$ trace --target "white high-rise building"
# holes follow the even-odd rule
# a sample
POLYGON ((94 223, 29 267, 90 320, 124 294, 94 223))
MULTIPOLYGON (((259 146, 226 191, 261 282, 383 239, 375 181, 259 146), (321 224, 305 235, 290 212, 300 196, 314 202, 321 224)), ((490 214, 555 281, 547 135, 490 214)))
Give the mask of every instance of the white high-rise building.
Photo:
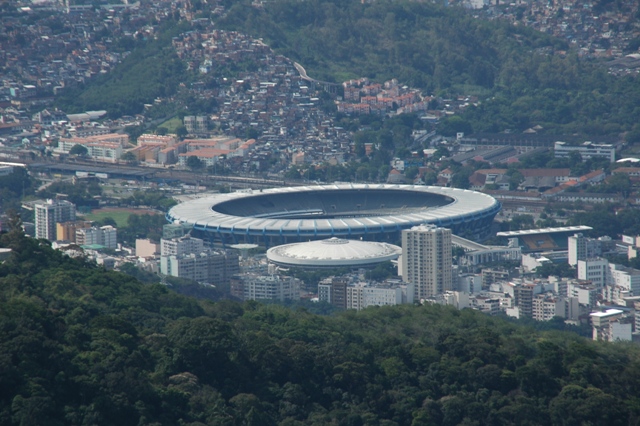
POLYGON ((572 266, 576 267, 579 260, 585 260, 598 257, 602 255, 602 243, 600 240, 586 237, 580 233, 576 233, 575 235, 568 237, 568 263, 572 266))
POLYGON ((596 259, 578 260, 577 264, 578 274, 578 279, 591 281, 596 287, 600 289, 608 284, 609 280, 609 263, 607 259, 595 258, 596 259))
POLYGON ((52 241, 56 241, 56 224, 62 222, 75 221, 76 217, 76 208, 74 204, 65 200, 55 200, 49 199, 42 203, 37 203, 34 205, 35 221, 35 234, 36 238, 42 238, 52 241))
POLYGON ((403 281, 413 283, 415 287, 415 297, 419 300, 452 290, 452 257, 451 230, 430 225, 421 225, 402 231, 402 247, 403 251, 402 260, 403 281))

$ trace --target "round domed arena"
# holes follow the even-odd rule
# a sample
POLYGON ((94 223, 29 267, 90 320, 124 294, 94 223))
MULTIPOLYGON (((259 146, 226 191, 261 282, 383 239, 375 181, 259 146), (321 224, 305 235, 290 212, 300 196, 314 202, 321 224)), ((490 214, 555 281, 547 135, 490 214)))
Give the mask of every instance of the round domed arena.
POLYGON ((326 185, 250 190, 225 194, 216 194, 185 202, 171 208, 167 214, 167 221, 192 225, 195 234, 218 244, 255 243, 267 247, 296 242, 327 239, 333 237, 374 241, 399 242, 401 231, 420 224, 431 224, 452 229, 454 233, 476 239, 480 239, 488 235, 494 218, 501 208, 500 203, 489 195, 474 191, 452 188, 424 186, 377 184, 336 184, 326 185))
POLYGON ((339 268, 345 267, 356 268, 372 268, 383 262, 397 259, 402 252, 401 247, 386 243, 342 239, 334 237, 325 240, 295 243, 282 245, 271 248, 267 251, 268 262, 284 267, 302 267, 306 269, 339 268))

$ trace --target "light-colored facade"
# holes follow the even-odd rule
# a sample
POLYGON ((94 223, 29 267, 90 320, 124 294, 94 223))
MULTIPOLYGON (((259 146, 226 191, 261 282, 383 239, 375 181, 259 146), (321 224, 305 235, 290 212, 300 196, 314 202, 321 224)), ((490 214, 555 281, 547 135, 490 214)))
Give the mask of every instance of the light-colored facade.
POLYGON ((609 144, 601 144, 589 142, 585 142, 580 145, 569 145, 565 142, 557 141, 554 145, 554 154, 556 158, 561 158, 568 157, 575 152, 579 153, 583 160, 594 158, 606 158, 611 162, 615 162, 615 157, 616 149, 615 145, 609 144))
POLYGON ((609 274, 609 263, 606 259, 598 258, 593 259, 578 260, 577 264, 578 268, 578 279, 590 281, 599 288, 603 287, 607 284, 608 280, 607 278, 609 274))
POLYGON ((216 285, 227 284, 233 275, 239 273, 239 265, 238 256, 236 252, 206 250, 201 252, 178 255, 162 255, 160 259, 160 272, 164 275, 177 277, 187 279, 201 283, 206 283, 216 285))
POLYGON ((117 246, 117 229, 112 226, 108 225, 107 226, 99 227, 81 228, 76 230, 76 243, 79 245, 101 245, 110 249, 115 249, 117 246))
POLYGON ((576 233, 575 235, 568 237, 568 263, 572 266, 577 266, 579 260, 585 260, 598 257, 602 255, 602 243, 600 240, 586 237, 581 233, 576 233))
POLYGON ((274 275, 267 275, 267 276, 251 274, 242 274, 240 278, 242 285, 243 300, 299 300, 300 296, 300 281, 293 277, 274 275))
POLYGON ((603 312, 595 312, 590 314, 593 330, 593 340, 610 341, 608 342, 621 341, 632 341, 632 318, 625 316, 624 310, 614 309, 609 309, 603 312))
POLYGON ((555 295, 545 294, 539 294, 534 297, 532 303, 532 318, 539 321, 548 321, 557 316, 558 317, 566 318, 566 312, 565 299, 555 295))
POLYGON ((167 239, 161 239, 161 256, 180 256, 188 254, 199 253, 204 250, 204 243, 202 239, 194 238, 187 235, 179 238, 167 239))
POLYGON ((76 217, 76 208, 74 204, 65 200, 53 200, 49 199, 42 203, 37 203, 34 205, 35 223, 35 234, 36 238, 42 238, 52 241, 56 240, 57 234, 56 223, 75 221, 76 217))
POLYGON ((430 225, 421 225, 402 231, 402 263, 403 281, 413 283, 415 287, 415 296, 418 300, 444 293, 445 291, 452 290, 452 257, 451 230, 430 225))
POLYGON ((141 257, 152 257, 160 253, 160 245, 151 241, 150 239, 136 239, 135 248, 135 252, 136 256, 141 257))
POLYGON ((346 303, 347 309, 353 309, 360 310, 372 306, 378 306, 397 305, 405 303, 413 303, 414 293, 414 286, 411 282, 403 286, 399 283, 395 285, 369 285, 365 283, 359 283, 347 287, 346 303))

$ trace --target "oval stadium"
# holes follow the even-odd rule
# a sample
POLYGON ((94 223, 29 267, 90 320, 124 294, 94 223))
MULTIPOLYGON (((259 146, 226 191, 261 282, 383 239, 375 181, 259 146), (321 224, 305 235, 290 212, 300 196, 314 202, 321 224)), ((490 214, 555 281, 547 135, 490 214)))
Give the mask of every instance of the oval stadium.
POLYGON ((253 190, 224 194, 218 194, 185 202, 171 208, 167 215, 169 222, 192 225, 196 235, 215 243, 230 244, 243 243, 255 243, 268 247, 295 242, 325 239, 333 237, 374 241, 399 242, 401 230, 420 224, 432 224, 452 229, 454 233, 474 239, 481 239, 488 235, 494 218, 501 208, 500 203, 491 196, 475 191, 452 188, 424 186, 377 184, 336 184, 312 186, 276 188, 263 190, 253 190))

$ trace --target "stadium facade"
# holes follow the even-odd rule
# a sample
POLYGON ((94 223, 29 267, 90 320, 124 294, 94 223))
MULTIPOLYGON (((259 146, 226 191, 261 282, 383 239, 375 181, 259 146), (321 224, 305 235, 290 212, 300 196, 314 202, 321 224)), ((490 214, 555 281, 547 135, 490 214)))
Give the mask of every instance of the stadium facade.
POLYGON ((326 185, 250 190, 226 194, 218 194, 185 202, 173 207, 167 214, 168 222, 192 225, 196 234, 213 242, 222 244, 255 243, 267 247, 296 242, 325 239, 334 237, 386 242, 396 242, 400 240, 401 231, 421 224, 430 224, 451 229, 455 233, 473 239, 481 239, 489 235, 494 216, 502 209, 500 203, 491 196, 475 191, 452 188, 404 185, 373 184, 336 184, 326 185))

